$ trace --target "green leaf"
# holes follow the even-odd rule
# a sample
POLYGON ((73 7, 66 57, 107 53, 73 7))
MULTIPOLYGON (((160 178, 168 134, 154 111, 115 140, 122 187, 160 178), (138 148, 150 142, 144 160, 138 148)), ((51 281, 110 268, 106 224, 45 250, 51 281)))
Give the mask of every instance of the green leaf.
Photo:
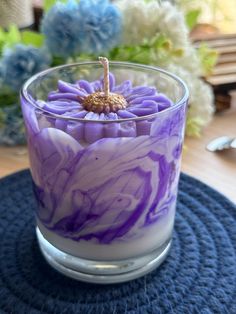
POLYGON ((8 30, 6 38, 7 44, 11 46, 17 43, 21 42, 21 35, 19 30, 16 25, 11 25, 8 30))
POLYGON ((173 49, 172 54, 173 56, 178 57, 182 57, 184 54, 184 49, 180 48, 175 48, 177 49, 173 49))
POLYGON ((149 47, 152 47, 158 49, 170 50, 172 48, 172 44, 171 42, 165 35, 161 34, 158 34, 152 38, 149 44, 149 47))
POLYGON ((172 60, 172 61, 183 56, 184 52, 184 48, 175 48, 171 40, 166 36, 162 34, 157 34, 150 40, 144 40, 141 44, 137 45, 127 46, 122 46, 116 47, 109 52, 109 58, 114 60, 127 61, 139 63, 165 66, 172 60))
POLYGON ((192 10, 188 12, 187 13, 185 17, 185 20, 187 25, 190 30, 196 25, 199 17, 201 13, 201 9, 196 9, 192 10))
POLYGON ((42 34, 31 31, 22 31, 21 34, 21 39, 23 44, 28 45, 32 45, 38 48, 42 47, 44 42, 44 35, 42 34))
POLYGON ((4 29, 0 27, 0 56, 1 54, 6 41, 6 34, 4 30, 2 30, 4 29))
POLYGON ((48 12, 46 11, 50 10, 50 8, 58 1, 54 0, 44 0, 43 3, 44 3, 43 6, 44 11, 48 12))
POLYGON ((201 131, 204 124, 203 120, 199 117, 189 117, 188 115, 186 126, 186 134, 189 136, 195 137, 199 138, 201 135, 201 131))
POLYGON ((7 47, 11 47, 15 45, 16 44, 21 42, 21 35, 16 25, 11 25, 8 30, 9 31, 6 31, 2 28, 0 28, 0 54, 1 54, 4 48, 7 47))
POLYGON ((42 1, 44 2, 43 8, 45 12, 46 12, 52 8, 50 7, 52 7, 58 2, 66 3, 68 0, 59 0, 61 1, 55 0, 46 0, 42 1))
POLYGON ((19 98, 19 94, 13 91, 9 88, 7 87, 3 87, 5 88, 1 88, 0 93, 0 108, 3 107, 11 106, 13 104, 17 103, 19 98))
POLYGON ((3 128, 4 127, 5 117, 6 116, 1 108, 0 109, 0 128, 3 128))
POLYGON ((201 43, 197 51, 199 56, 202 68, 202 70, 205 76, 206 76, 210 75, 216 63, 218 58, 218 54, 215 50, 208 47, 206 43, 201 43))
POLYGON ((53 67, 61 65, 65 63, 65 59, 61 57, 58 57, 54 56, 52 62, 51 66, 53 66, 53 67))

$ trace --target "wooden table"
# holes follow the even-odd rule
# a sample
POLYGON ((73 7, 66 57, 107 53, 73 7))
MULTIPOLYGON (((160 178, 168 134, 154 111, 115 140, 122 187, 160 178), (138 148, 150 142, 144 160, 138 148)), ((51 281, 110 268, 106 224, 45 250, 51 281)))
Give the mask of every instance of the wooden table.
POLYGON ((195 177, 206 183, 225 195, 236 203, 236 148, 215 153, 209 152, 205 149, 206 146, 210 140, 223 135, 232 136, 236 136, 236 111, 216 115, 211 123, 205 130, 204 134, 200 139, 186 138, 186 144, 187 148, 183 155, 182 164, 182 171, 195 177))
MULTIPOLYGON (((227 196, 229 198, 236 203, 236 149, 233 149, 217 153, 213 153, 206 151, 205 146, 213 138, 224 135, 232 136, 236 136, 236 111, 231 113, 230 112, 219 115, 216 115, 210 125, 206 128, 203 136, 199 139, 187 138, 185 143, 187 147, 183 155, 182 168, 183 171, 197 178, 210 185, 227 196)), ((27 151, 25 147, 0 147, 0 177, 4 176, 29 166, 27 156, 27 151)))

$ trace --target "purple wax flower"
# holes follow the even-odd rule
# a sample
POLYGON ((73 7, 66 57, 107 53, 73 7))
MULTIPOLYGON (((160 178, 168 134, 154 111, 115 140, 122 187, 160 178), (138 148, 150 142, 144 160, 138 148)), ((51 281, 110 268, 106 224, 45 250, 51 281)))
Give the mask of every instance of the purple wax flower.
MULTIPOLYGON (((86 120, 91 120, 100 122, 109 120, 109 121, 125 119, 130 119, 152 115, 166 109, 172 105, 172 101, 166 96, 158 92, 155 87, 143 86, 132 86, 132 82, 129 80, 123 82, 119 85, 116 85, 115 76, 109 72, 110 92, 111 96, 117 95, 125 101, 125 105, 120 109, 109 112, 97 112, 97 106, 93 111, 93 107, 89 110, 90 100, 87 101, 87 108, 84 104, 84 100, 94 94, 103 92, 103 77, 99 80, 91 82, 84 80, 80 80, 73 84, 58 80, 58 90, 49 93, 48 98, 45 102, 40 101, 40 107, 44 110, 53 115, 57 115, 65 117, 78 118, 86 120)), ((85 142, 92 143, 104 137, 132 137, 136 135, 146 135, 150 130, 148 125, 138 129, 136 124, 127 122, 114 127, 110 127, 104 124, 98 123, 88 123, 80 126, 79 133, 71 130, 70 124, 65 121, 58 124, 57 119, 53 126, 66 131, 76 139, 80 138, 80 140, 84 139, 85 142)), ((111 107, 115 100, 111 99, 111 107)))
POLYGON ((65 82, 60 80, 58 83, 58 90, 50 93, 48 99, 42 108, 53 114, 63 114, 68 117, 72 117, 75 113, 87 112, 81 117, 88 120, 96 120, 100 121, 105 120, 116 120, 150 115, 161 111, 171 106, 172 104, 171 100, 166 96, 158 92, 155 87, 143 86, 132 86, 132 82, 128 80, 119 85, 115 84, 115 76, 111 73, 109 74, 110 80, 110 90, 111 94, 115 94, 122 95, 126 101, 126 108, 121 110, 115 111, 116 115, 102 112, 98 114, 92 110, 89 111, 83 108, 83 99, 89 95, 94 93, 103 91, 103 78, 98 81, 90 82, 83 80, 78 81, 74 84, 65 82))

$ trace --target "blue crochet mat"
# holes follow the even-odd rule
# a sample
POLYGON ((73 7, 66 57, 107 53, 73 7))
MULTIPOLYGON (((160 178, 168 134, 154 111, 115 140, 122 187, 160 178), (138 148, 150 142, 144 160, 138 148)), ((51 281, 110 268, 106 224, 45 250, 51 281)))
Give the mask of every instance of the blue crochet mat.
POLYGON ((38 248, 35 235, 34 220, 34 209, 35 205, 31 188, 31 178, 28 169, 0 180, 0 313, 28 314, 45 313, 55 314, 59 313, 104 314, 147 314, 174 313, 187 314, 192 313, 211 314, 236 313, 236 207, 223 196, 204 184, 186 175, 181 175, 178 204, 173 243, 169 256, 159 269, 142 278, 124 284, 103 286, 82 283, 65 277, 53 270, 44 260, 38 248))

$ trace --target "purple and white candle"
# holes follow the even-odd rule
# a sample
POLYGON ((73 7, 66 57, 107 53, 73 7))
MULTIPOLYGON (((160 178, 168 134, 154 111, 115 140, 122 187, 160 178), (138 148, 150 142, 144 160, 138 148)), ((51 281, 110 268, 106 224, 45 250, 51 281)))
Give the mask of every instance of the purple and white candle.
POLYGON ((179 106, 154 86, 135 86, 130 79, 116 83, 118 76, 115 67, 109 74, 106 60, 100 59, 106 71, 104 77, 90 81, 83 79, 73 82, 67 82, 58 78, 57 89, 50 91, 46 99, 38 99, 32 94, 22 98, 22 105, 28 138, 29 154, 36 198, 38 203, 37 224, 44 237, 55 247, 74 256, 91 260, 117 260, 140 256, 152 251, 170 241, 174 222, 178 180, 179 176, 181 151, 183 140, 186 102, 179 106))

